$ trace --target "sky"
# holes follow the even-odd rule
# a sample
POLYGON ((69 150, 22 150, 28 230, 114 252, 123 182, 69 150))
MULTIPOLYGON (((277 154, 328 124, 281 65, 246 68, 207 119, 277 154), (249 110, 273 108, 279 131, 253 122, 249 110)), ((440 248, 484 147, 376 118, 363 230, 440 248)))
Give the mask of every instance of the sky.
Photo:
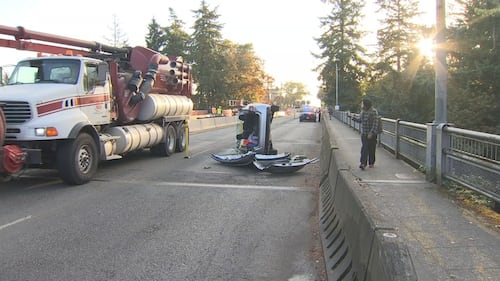
MULTIPOLYGON (((320 52, 315 40, 321 34, 319 17, 328 15, 332 7, 318 0, 205 0, 208 6, 219 14, 219 23, 223 24, 223 38, 239 44, 253 43, 255 54, 264 61, 264 70, 275 79, 275 87, 289 81, 304 83, 312 96, 316 96, 321 82, 317 81, 318 74, 311 70, 321 63, 310 54, 320 52)), ((144 38, 148 32, 147 28, 153 17, 162 26, 168 26, 169 8, 173 8, 179 19, 185 22, 186 31, 190 33, 195 19, 193 11, 200 7, 201 0, 155 0, 127 1, 99 0, 73 1, 53 0, 49 1, 33 0, 17 0, 15 1, 3 1, 0 5, 0 25, 13 27, 22 26, 26 29, 84 40, 109 44, 105 39, 111 37, 113 18, 115 15, 121 30, 131 46, 145 46, 144 38)), ((33 53, 0 47, 0 65, 14 64, 19 60, 33 55, 33 53)), ((365 12, 367 16, 364 21, 368 31, 374 32, 376 24, 373 2, 368 0, 365 12)), ((422 0, 421 10, 429 9, 428 14, 434 16, 435 3, 431 0, 422 0)))

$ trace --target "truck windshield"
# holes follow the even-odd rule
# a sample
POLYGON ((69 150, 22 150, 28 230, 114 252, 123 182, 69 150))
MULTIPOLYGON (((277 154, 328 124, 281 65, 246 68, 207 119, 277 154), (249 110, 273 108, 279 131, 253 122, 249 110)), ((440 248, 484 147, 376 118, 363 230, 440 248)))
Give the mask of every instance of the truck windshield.
POLYGON ((8 85, 21 84, 48 83, 77 84, 80 68, 80 61, 73 59, 58 59, 41 59, 21 61, 17 65, 9 79, 8 85))

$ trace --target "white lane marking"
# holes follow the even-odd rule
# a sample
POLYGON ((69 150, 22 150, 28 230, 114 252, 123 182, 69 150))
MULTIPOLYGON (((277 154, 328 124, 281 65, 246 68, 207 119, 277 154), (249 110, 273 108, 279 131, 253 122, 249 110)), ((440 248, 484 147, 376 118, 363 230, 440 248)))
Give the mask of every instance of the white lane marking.
POLYGON ((202 187, 219 188, 242 189, 257 189, 278 190, 301 191, 305 191, 303 187, 280 186, 253 185, 246 185, 224 184, 219 184, 197 183, 193 183, 173 182, 159 182, 158 185, 165 186, 174 186, 197 187, 202 187))
POLYGON ((31 219, 33 217, 30 215, 25 217, 14 221, 0 226, 0 230, 1 230, 8 227, 13 225, 24 221, 27 220, 31 219))
POLYGON ((309 192, 311 191, 306 189, 309 187, 285 186, 280 186, 258 185, 247 185, 225 184, 196 183, 176 182, 157 182, 139 181, 141 182, 130 180, 125 181, 119 180, 96 179, 96 180, 108 182, 120 182, 133 184, 140 183, 140 186, 144 186, 146 184, 150 184, 156 186, 162 186, 185 187, 210 188, 215 188, 238 189, 244 189, 267 190, 275 190, 290 191, 309 192))

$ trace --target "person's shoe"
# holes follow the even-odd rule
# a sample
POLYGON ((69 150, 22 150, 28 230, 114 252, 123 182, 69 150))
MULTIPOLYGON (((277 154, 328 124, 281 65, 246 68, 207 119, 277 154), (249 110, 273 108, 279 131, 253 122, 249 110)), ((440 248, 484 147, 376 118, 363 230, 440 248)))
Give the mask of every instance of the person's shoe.
POLYGON ((364 170, 366 166, 365 164, 360 164, 359 168, 362 170, 364 170))
POLYGON ((369 167, 370 168, 374 168, 374 164, 370 164, 369 167))

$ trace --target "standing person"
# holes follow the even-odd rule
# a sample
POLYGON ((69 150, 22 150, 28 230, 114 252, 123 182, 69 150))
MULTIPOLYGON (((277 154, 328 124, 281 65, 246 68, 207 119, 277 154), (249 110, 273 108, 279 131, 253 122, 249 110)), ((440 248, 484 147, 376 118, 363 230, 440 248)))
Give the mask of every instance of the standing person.
POLYGON ((353 118, 356 122, 361 122, 361 140, 362 144, 361 149, 360 164, 359 168, 364 170, 367 165, 371 168, 373 168, 375 163, 375 153, 377 141, 378 115, 377 111, 373 108, 370 100, 366 98, 362 100, 362 109, 359 118, 353 118))
POLYGON ((331 120, 333 113, 333 109, 331 105, 328 105, 329 120, 330 119, 331 120))

